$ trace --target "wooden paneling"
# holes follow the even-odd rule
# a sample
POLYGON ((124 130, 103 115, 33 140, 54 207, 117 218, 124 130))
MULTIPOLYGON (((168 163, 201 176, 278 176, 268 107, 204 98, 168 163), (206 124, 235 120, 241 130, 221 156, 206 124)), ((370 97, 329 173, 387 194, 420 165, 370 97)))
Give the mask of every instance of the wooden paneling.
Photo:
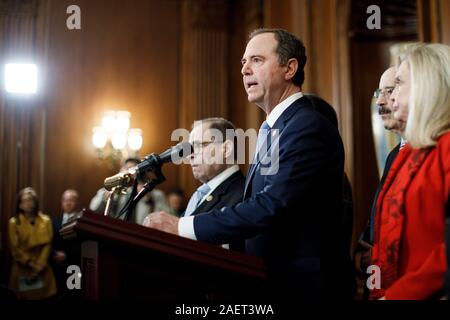
POLYGON ((440 18, 440 14, 439 9, 441 1, 437 0, 416 0, 417 8, 418 28, 419 40, 423 42, 441 42, 440 18))
MULTIPOLYGON (((180 127, 190 130, 193 121, 215 116, 228 118, 228 59, 229 51, 228 22, 230 17, 229 2, 221 0, 211 1, 186 0, 182 2, 181 19, 182 23, 181 40, 180 75, 180 107, 179 118, 180 127)), ((180 176, 179 183, 188 195, 192 194, 198 186, 199 182, 193 180, 191 168, 187 165, 180 169, 180 176)))
POLYGON ((265 26, 283 28, 292 32, 302 40, 306 48, 307 62, 305 69, 305 82, 302 88, 303 92, 317 94, 332 104, 338 114, 340 131, 343 139, 346 152, 346 171, 352 181, 354 175, 353 158, 352 103, 349 97, 351 90, 350 85, 348 39, 348 30, 350 1, 320 0, 289 0, 277 1, 267 0, 265 4, 265 13, 264 20, 265 26))
POLYGON ((439 21, 440 37, 440 41, 445 44, 450 45, 450 1, 446 0, 440 0, 438 8, 439 16, 438 15, 439 21))
MULTIPOLYGON (((61 193, 68 188, 74 188, 80 191, 80 206, 87 206, 90 199, 101 186, 104 178, 115 173, 105 162, 96 160, 95 151, 91 143, 92 127, 100 124, 103 111, 110 109, 131 111, 131 126, 142 128, 144 141, 141 156, 153 152, 161 152, 171 145, 170 133, 179 126, 177 118, 179 101, 178 91, 179 1, 171 0, 134 1, 100 0, 93 1, 79 0, 78 4, 81 10, 82 30, 67 30, 66 25, 66 8, 74 1, 52 1, 49 47, 49 66, 46 79, 47 107, 48 112, 45 178, 45 196, 44 207, 48 214, 59 214, 61 193)), ((172 165, 166 165, 163 170, 168 180, 160 187, 166 190, 177 184, 176 168, 172 165)))
POLYGON ((419 39, 426 42, 436 42, 450 45, 450 1, 446 0, 417 0, 418 27, 419 39))
POLYGON ((262 7, 259 6, 258 0, 250 0, 245 2, 239 1, 235 1, 231 9, 231 13, 232 25, 230 29, 229 42, 230 47, 229 58, 229 82, 228 86, 229 106, 229 118, 238 128, 247 129, 251 127, 257 129, 262 121, 263 117, 263 111, 256 106, 249 103, 247 97, 243 84, 241 70, 241 59, 247 43, 250 32, 262 25, 262 7))
POLYGON ((350 34, 353 39, 357 41, 390 41, 394 38, 399 40, 408 40, 412 38, 417 38, 417 4, 415 1, 407 0, 351 0, 350 34), (380 29, 369 29, 367 26, 367 19, 372 15, 367 13, 367 8, 372 5, 377 5, 380 9, 380 29))

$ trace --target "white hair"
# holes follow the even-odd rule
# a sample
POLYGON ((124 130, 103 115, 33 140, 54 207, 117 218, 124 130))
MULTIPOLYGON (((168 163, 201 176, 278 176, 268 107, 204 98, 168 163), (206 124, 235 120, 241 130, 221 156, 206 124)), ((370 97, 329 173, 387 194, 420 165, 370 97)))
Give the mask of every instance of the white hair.
POLYGON ((409 111, 405 133, 405 138, 412 147, 417 148, 424 148, 434 146, 441 135, 450 130, 450 46, 439 44, 418 44, 411 47, 402 60, 409 64, 411 85, 408 105, 409 111))

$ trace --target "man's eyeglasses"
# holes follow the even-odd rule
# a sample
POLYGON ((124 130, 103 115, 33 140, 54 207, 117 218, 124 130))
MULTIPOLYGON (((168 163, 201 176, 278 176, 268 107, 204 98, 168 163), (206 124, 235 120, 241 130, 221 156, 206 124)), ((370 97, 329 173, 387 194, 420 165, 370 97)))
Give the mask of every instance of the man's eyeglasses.
POLYGON ((219 142, 217 141, 208 141, 202 142, 194 141, 192 144, 194 153, 196 154, 200 152, 203 148, 212 143, 219 142))
POLYGON ((383 89, 379 89, 375 90, 374 95, 373 97, 377 99, 382 96, 385 98, 389 98, 393 91, 395 87, 393 86, 391 87, 386 87, 383 89))

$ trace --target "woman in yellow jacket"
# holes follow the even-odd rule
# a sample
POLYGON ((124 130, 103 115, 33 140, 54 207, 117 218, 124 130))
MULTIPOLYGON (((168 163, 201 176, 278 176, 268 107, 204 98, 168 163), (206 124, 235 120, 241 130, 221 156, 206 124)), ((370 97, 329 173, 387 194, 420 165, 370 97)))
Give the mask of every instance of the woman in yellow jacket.
POLYGON ((16 204, 16 214, 9 221, 8 228, 9 242, 13 259, 10 280, 10 287, 16 294, 19 299, 43 299, 48 298, 56 294, 56 283, 52 269, 49 263, 49 256, 51 252, 52 235, 53 237, 51 219, 46 215, 40 212, 38 200, 36 192, 31 188, 25 188, 19 192, 16 204))

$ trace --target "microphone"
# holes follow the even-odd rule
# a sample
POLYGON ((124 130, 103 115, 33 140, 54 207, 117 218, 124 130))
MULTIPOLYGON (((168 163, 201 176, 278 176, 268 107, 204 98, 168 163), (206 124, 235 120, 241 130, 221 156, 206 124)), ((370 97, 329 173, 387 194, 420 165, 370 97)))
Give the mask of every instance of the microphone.
POLYGON ((151 154, 146 156, 136 167, 137 173, 143 173, 148 171, 155 167, 159 167, 163 164, 169 162, 176 162, 181 159, 186 157, 193 153, 193 148, 191 144, 187 142, 182 142, 168 149, 159 155, 151 154))
POLYGON ((156 168, 161 167, 164 163, 171 162, 176 162, 192 154, 193 152, 193 146, 188 142, 181 142, 158 155, 153 153, 148 155, 136 166, 131 168, 124 172, 119 173, 104 180, 104 186, 106 190, 110 191, 114 188, 119 186, 123 188, 128 187, 133 185, 134 181, 139 175, 156 168))

